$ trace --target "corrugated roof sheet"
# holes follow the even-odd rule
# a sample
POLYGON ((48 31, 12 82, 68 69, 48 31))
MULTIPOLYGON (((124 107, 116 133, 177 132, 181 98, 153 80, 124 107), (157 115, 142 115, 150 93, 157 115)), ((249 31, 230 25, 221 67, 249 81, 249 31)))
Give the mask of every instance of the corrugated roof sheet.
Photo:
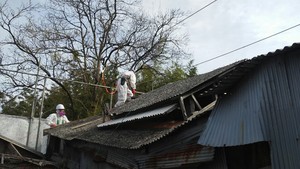
POLYGON ((100 127, 105 127, 114 125, 119 124, 117 125, 125 123, 130 122, 144 118, 154 117, 155 116, 162 115, 171 111, 177 108, 177 104, 171 104, 173 105, 164 106, 166 107, 159 108, 142 113, 129 116, 108 121, 104 123, 97 125, 97 127, 102 128, 100 127))
POLYGON ((167 100, 172 101, 170 100, 174 99, 176 103, 178 101, 173 98, 177 98, 181 95, 192 90, 201 85, 206 86, 205 82, 217 77, 222 74, 232 69, 236 66, 243 63, 245 61, 243 60, 242 60, 215 70, 208 73, 203 74, 199 75, 179 81, 171 83, 168 84, 152 91, 139 96, 137 99, 133 99, 133 100, 119 107, 113 108, 112 112, 110 113, 113 115, 117 115, 125 113, 125 114, 129 112, 144 111, 143 109, 148 108, 146 107, 151 107, 167 100))
POLYGON ((0 164, 0 168, 9 168, 16 167, 16 164, 19 164, 25 168, 30 167, 34 168, 39 166, 40 167, 46 166, 49 168, 56 168, 57 164, 53 162, 44 160, 43 158, 44 158, 43 154, 35 150, 20 144, 10 139, 0 135, 0 145, 3 146, 0 150, 0 155, 3 161, 1 162, 4 162, 0 164), (30 164, 25 164, 28 163, 30 164), (34 165, 29 165, 32 164, 34 165))
POLYGON ((4 136, 0 135, 0 140, 2 140, 9 143, 18 148, 23 149, 24 152, 27 151, 30 153, 34 154, 36 156, 41 158, 42 156, 43 158, 43 154, 42 153, 35 150, 31 148, 21 144, 15 141, 4 136))

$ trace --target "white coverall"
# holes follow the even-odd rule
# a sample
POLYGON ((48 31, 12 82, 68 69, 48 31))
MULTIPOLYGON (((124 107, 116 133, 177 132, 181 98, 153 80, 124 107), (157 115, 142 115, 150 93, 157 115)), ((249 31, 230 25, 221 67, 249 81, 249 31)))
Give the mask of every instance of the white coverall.
POLYGON ((66 123, 69 123, 70 122, 67 117, 66 115, 60 116, 56 113, 53 113, 49 115, 46 119, 46 124, 50 126, 53 124, 58 125, 66 123))
POLYGON ((117 85, 117 89, 118 95, 117 102, 114 107, 115 107, 119 106, 123 104, 132 97, 133 97, 133 93, 132 93, 131 89, 135 90, 136 88, 136 77, 133 71, 126 71, 118 78, 117 85), (122 86, 121 83, 121 79, 124 78, 125 78, 126 81, 125 82, 122 86))

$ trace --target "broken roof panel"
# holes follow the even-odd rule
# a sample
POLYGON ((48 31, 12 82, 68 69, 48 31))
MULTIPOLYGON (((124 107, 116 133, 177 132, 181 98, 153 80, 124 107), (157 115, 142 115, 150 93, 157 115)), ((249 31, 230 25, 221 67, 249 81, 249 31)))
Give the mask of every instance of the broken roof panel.
POLYGON ((28 167, 37 168, 41 167, 50 168, 57 168, 57 164, 53 162, 44 160, 43 158, 44 158, 43 154, 31 148, 21 144, 4 136, 0 135, 0 148, 1 146, 0 152, 1 160, 1 164, 0 166, 6 168, 12 168, 16 166, 17 163, 19 165, 17 166, 22 166, 25 168, 30 168, 28 167))
POLYGON ((143 113, 137 114, 130 116, 125 116, 125 117, 112 120, 106 122, 101 124, 97 125, 98 128, 103 127, 110 126, 118 124, 122 124, 127 122, 131 122, 136 120, 141 119, 152 117, 165 114, 177 108, 177 104, 174 104, 170 105, 160 108, 148 111, 143 113))

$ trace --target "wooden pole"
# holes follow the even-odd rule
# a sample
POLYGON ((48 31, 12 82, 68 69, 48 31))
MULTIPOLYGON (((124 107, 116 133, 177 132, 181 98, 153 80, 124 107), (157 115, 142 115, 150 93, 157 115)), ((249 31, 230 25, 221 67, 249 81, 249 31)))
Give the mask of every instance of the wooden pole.
POLYGON ((26 146, 29 146, 30 133, 31 131, 32 123, 35 112, 35 108, 37 99, 36 100, 37 90, 37 86, 39 74, 40 68, 40 60, 39 58, 38 68, 36 78, 35 85, 34 94, 34 98, 32 108, 31 115, 29 119, 29 124, 27 136, 26 146))

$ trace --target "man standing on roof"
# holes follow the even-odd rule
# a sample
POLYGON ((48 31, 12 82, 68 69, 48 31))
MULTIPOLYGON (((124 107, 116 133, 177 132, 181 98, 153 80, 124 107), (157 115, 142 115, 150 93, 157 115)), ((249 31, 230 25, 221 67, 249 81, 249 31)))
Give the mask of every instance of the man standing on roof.
POLYGON ((118 95, 117 102, 114 107, 115 107, 119 106, 123 104, 128 100, 132 98, 136 92, 136 77, 134 72, 132 71, 127 71, 123 73, 122 73, 120 77, 118 78, 117 85, 117 89, 118 95))
POLYGON ((49 115, 46 119, 46 124, 50 126, 52 128, 56 127, 58 125, 66 123, 69 123, 69 121, 66 115, 65 114, 65 108, 63 104, 58 104, 56 107, 56 113, 53 113, 49 115))

